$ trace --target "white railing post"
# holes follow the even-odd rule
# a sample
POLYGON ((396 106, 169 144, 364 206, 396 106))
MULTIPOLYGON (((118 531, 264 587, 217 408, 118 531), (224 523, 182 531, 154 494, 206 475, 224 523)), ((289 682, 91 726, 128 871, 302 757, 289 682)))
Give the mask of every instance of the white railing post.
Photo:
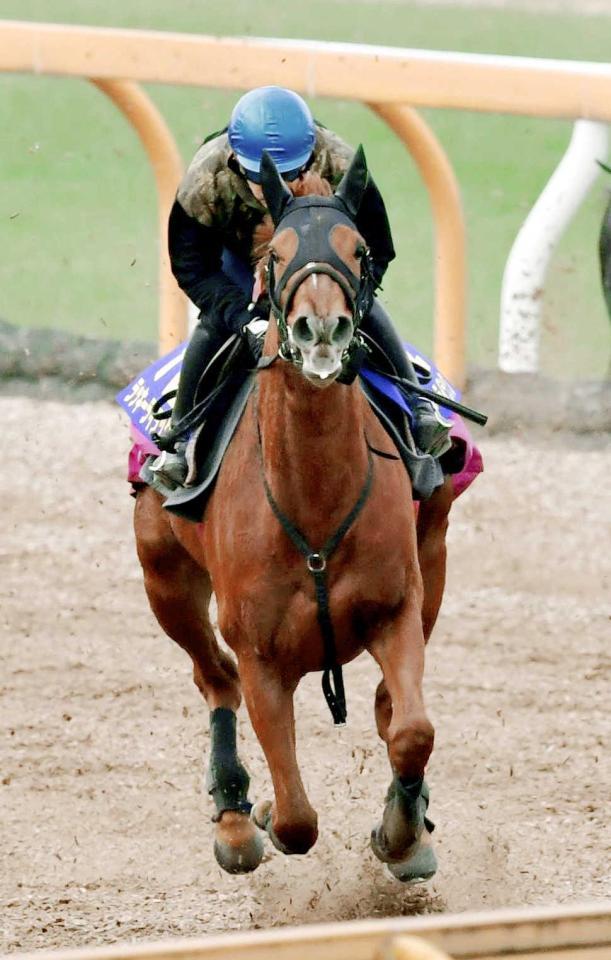
POLYGON ((577 120, 567 151, 519 231, 506 264, 502 283, 499 352, 499 369, 511 373, 536 373, 539 365, 539 330, 546 272, 557 243, 591 188, 600 171, 597 160, 606 160, 609 143, 609 133, 607 124, 585 120, 577 120))

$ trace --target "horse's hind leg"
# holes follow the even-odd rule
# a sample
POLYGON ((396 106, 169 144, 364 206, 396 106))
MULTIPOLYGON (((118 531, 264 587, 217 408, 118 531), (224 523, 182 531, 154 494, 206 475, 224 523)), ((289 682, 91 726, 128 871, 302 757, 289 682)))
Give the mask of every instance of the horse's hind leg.
POLYGON ((217 808, 215 839, 215 854, 220 865, 230 872, 245 872, 258 866, 263 855, 263 844, 249 817, 250 804, 247 799, 249 777, 237 754, 236 733, 236 713, 241 701, 239 677, 234 659, 220 648, 209 620, 208 611, 211 594, 210 578, 177 540, 157 494, 147 487, 137 497, 134 521, 138 554, 143 570, 145 587, 152 610, 163 630, 185 650, 192 659, 194 680, 210 708, 211 748, 208 775, 208 788, 217 808))
POLYGON ((449 513, 454 497, 452 477, 446 477, 444 484, 436 490, 428 500, 419 504, 417 524, 418 558, 424 589, 424 596, 422 612, 422 618, 425 643, 429 639, 438 615, 444 591, 446 576, 446 537, 449 513))
POLYGON ((163 511, 160 498, 150 487, 137 494, 134 523, 138 556, 143 569, 145 589, 153 612, 163 630, 189 654, 193 662, 195 683, 212 711, 218 708, 226 708, 235 712, 241 703, 240 684, 236 666, 232 657, 220 648, 209 620, 208 611, 211 595, 210 579, 206 571, 200 567, 179 542, 172 531, 168 514, 163 511))
POLYGON ((423 777, 425 765, 433 744, 433 731, 424 711, 421 688, 424 644, 428 641, 439 613, 446 579, 446 537, 449 513, 454 497, 452 478, 448 477, 428 500, 420 503, 417 522, 418 563, 422 580, 421 630, 416 627, 413 612, 411 627, 394 635, 391 644, 384 641, 370 649, 383 669, 383 679, 376 690, 375 711, 378 733, 387 745, 394 776, 388 792, 382 821, 372 833, 372 847, 377 856, 387 863, 394 876, 405 882, 427 879, 436 871, 436 861, 430 838, 432 825, 425 815, 428 804, 428 789, 423 777))
POLYGON ((434 731, 426 715, 422 695, 422 678, 424 662, 424 643, 419 604, 411 603, 401 618, 379 633, 368 648, 382 669, 383 677, 376 694, 376 720, 379 734, 386 743, 393 774, 381 822, 372 833, 372 849, 398 879, 409 881, 429 878, 435 872, 436 864, 425 826, 428 792, 423 780, 425 767, 433 747, 434 731))
MULTIPOLYGON (((406 657, 407 646, 393 650, 383 648, 374 655, 382 667, 384 677, 376 691, 375 714, 378 733, 387 744, 392 767, 395 775, 389 789, 382 821, 372 834, 372 847, 377 856, 387 863, 394 876, 405 882, 427 879, 436 871, 436 860, 429 835, 432 827, 425 815, 428 804, 428 789, 423 779, 424 765, 432 744, 432 730, 424 713, 421 690, 422 665, 419 657, 412 656, 411 668, 406 657), (420 723, 420 748, 408 753, 408 768, 401 761, 395 742, 403 720, 409 726, 410 710, 417 728, 420 723), (408 682, 401 684, 400 663, 407 669, 408 682)), ((417 649, 428 641, 438 616, 444 591, 446 574, 446 537, 449 513, 454 497, 452 478, 448 477, 429 499, 419 504, 417 526, 418 562, 422 579, 423 595, 421 614, 422 635, 420 640, 413 631, 417 649)))

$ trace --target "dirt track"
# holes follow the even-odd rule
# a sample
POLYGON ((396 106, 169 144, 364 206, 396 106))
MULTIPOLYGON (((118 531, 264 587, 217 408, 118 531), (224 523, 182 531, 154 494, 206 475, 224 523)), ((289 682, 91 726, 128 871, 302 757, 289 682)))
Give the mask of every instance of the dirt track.
MULTIPOLYGON (((445 606, 428 654, 426 695, 438 740, 429 771, 440 873, 426 888, 406 889, 390 878, 368 850, 368 832, 379 814, 389 773, 371 718, 376 669, 365 657, 347 669, 350 722, 345 730, 333 730, 315 676, 302 685, 298 703, 301 761, 310 794, 319 811, 322 838, 310 856, 287 860, 276 852, 249 878, 222 875, 211 855, 210 805, 200 782, 207 745, 207 719, 184 654, 162 636, 147 608, 131 538, 131 501, 122 477, 128 434, 120 411, 102 403, 76 407, 3 397, 2 539, 0 548, 2 609, 1 664, 0 902, 3 949, 26 949, 184 935, 288 923, 597 899, 611 896, 608 813, 611 779, 608 760, 609 718, 610 446, 590 439, 571 452, 562 438, 528 444, 518 438, 485 440, 486 473, 455 507, 450 536, 450 575, 445 606)), ((243 752, 259 797, 269 793, 269 780, 247 721, 242 717, 243 752)))

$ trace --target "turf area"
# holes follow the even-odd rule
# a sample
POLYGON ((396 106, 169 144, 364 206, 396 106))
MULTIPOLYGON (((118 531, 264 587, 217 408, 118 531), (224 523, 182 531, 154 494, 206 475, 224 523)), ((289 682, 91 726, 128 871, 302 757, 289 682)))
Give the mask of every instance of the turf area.
MULTIPOLYGON (((67 328, 91 336, 156 338, 156 213, 153 177, 137 138, 115 107, 87 83, 71 79, 2 75, 3 149, 0 153, 0 246, 0 317, 19 325, 67 328)), ((605 61, 611 48, 611 16, 543 15, 468 8, 421 7, 389 0, 372 2, 271 0, 176 0, 171 4, 155 0, 0 0, 0 18, 80 23, 201 33, 313 38, 414 47, 605 61)), ((504 116, 428 110, 426 115, 455 167, 463 195, 469 238, 469 364, 495 367, 501 277, 508 251, 522 220, 561 157, 571 132, 571 123, 504 116)), ((321 100, 312 102, 315 115, 353 143, 364 143, 371 169, 387 201, 399 256, 388 272, 383 295, 402 333, 427 350, 431 345, 432 287, 432 226, 426 193, 408 155, 392 133, 364 107, 352 103, 321 100)), ((551 269, 545 299, 542 352, 542 369, 555 376, 598 376, 606 370, 609 357, 609 328, 598 277, 597 236, 611 178, 602 176, 561 242, 551 269)), ((236 97, 233 92, 156 86, 146 88, 170 124, 186 163, 207 132, 223 126, 236 97)))

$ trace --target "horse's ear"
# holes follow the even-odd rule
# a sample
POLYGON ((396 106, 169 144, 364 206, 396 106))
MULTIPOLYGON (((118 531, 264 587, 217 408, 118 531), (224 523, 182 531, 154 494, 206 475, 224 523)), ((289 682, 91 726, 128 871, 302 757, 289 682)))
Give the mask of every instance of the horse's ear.
POLYGON ((282 179, 270 154, 263 150, 260 170, 261 184, 266 203, 275 227, 279 223, 287 203, 292 199, 292 194, 282 179))
POLYGON ((368 170, 364 151, 362 145, 359 145, 348 168, 335 192, 336 196, 342 200, 352 218, 356 218, 368 181, 368 170))

